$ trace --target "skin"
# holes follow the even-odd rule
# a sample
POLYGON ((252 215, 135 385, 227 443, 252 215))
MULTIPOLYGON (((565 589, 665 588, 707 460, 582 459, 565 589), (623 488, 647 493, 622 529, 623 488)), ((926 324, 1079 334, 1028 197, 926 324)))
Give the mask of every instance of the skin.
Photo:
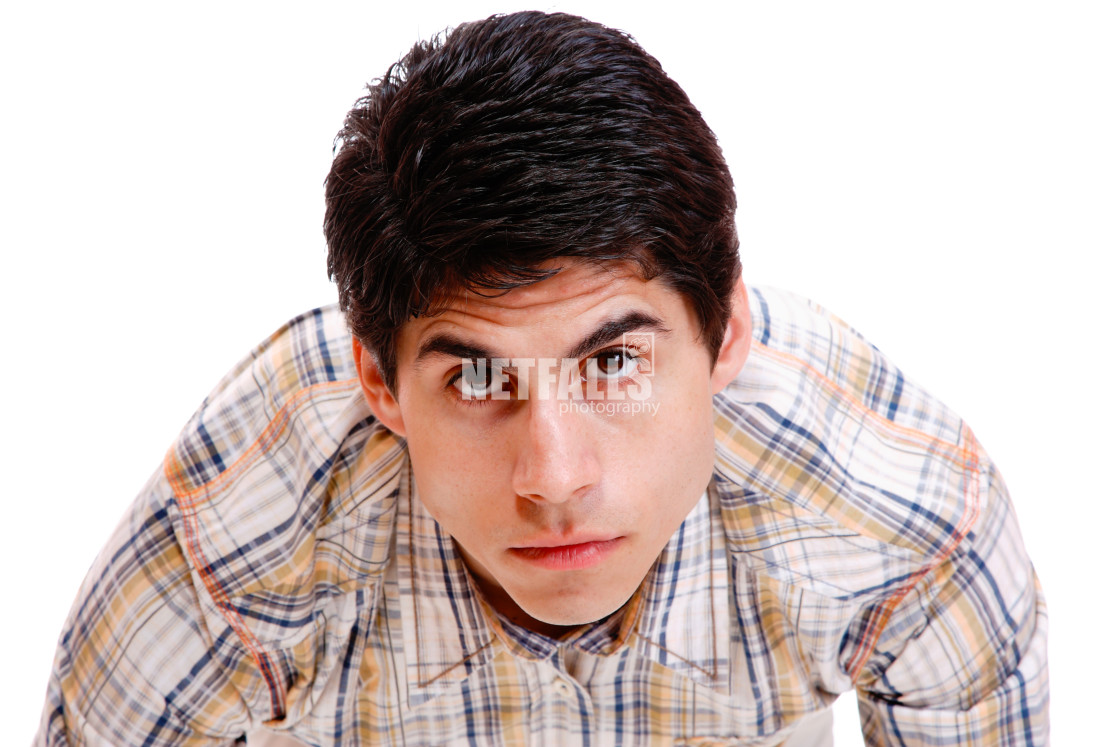
MULTIPOLYGON (((750 318, 742 282, 736 288, 732 315, 720 353, 714 362, 699 336, 699 325, 685 299, 656 279, 646 282, 625 265, 606 268, 561 261, 560 272, 543 281, 491 298, 464 291, 443 314, 410 320, 399 332, 397 396, 385 384, 371 354, 355 339, 354 352, 364 396, 376 418, 407 441, 421 502, 454 540, 488 602, 517 623, 551 636, 610 615, 630 599, 674 532, 702 496, 712 474, 715 453, 711 398, 739 373, 750 349, 750 318), (650 318, 632 331, 653 333, 655 343, 640 365, 653 367, 640 414, 564 411, 565 398, 557 398, 557 382, 542 382, 538 374, 511 378, 509 399, 465 399, 455 380, 463 365, 448 340, 504 357, 555 360, 566 357, 608 322, 637 315, 650 318)), ((592 366, 610 375, 621 365, 616 384, 634 391, 635 350, 622 350, 623 335, 600 340, 579 359, 583 374, 592 366)))

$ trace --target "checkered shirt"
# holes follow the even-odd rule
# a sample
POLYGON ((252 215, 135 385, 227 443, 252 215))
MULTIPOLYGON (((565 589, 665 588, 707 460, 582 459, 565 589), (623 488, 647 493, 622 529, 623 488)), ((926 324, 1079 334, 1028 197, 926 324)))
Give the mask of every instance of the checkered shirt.
POLYGON ((1048 738, 1045 606, 1002 480, 964 422, 905 377, 850 327, 805 300, 773 290, 750 289, 754 343, 744 370, 712 403, 717 452, 713 479, 628 604, 611 617, 554 640, 513 625, 482 601, 452 541, 418 501, 406 445, 372 418, 356 381, 345 322, 334 307, 310 312, 280 329, 219 383, 175 443, 86 577, 62 634, 36 745, 212 745, 237 743, 253 729, 276 729, 312 745, 778 745, 846 690, 857 689, 865 740, 872 745, 1043 745, 1048 738))

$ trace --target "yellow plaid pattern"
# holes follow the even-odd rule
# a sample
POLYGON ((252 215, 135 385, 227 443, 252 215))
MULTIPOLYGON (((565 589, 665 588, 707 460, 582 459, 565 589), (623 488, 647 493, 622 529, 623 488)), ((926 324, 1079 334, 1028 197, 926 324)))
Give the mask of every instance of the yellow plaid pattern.
POLYGON ((627 607, 558 641, 521 629, 482 603, 452 543, 416 498, 406 445, 373 420, 355 383, 345 324, 336 309, 318 309, 287 324, 234 369, 204 401, 90 571, 62 634, 37 745, 214 745, 235 743, 259 726, 281 730, 312 745, 646 745, 777 745, 844 691, 856 687, 868 745, 1047 744, 1046 611, 1001 478, 962 420, 909 381, 853 330, 813 305, 779 291, 751 289, 755 344, 741 376, 712 403, 718 453, 712 481, 627 607))

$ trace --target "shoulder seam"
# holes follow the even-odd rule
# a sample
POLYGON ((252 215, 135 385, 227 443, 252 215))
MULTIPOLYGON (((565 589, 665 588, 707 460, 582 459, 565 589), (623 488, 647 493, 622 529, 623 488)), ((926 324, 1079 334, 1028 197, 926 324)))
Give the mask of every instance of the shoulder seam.
POLYGON ((794 365, 812 376, 830 391, 885 428, 909 439, 909 444, 915 446, 936 445, 945 457, 964 470, 974 467, 973 463, 976 459, 975 449, 966 448, 919 430, 902 425, 889 419, 862 403, 855 400, 837 384, 803 359, 795 355, 777 350, 767 345, 760 345, 758 352, 790 365, 794 365))
POLYGON ((194 499, 209 493, 245 471, 252 457, 266 450, 279 436, 295 411, 317 391, 341 390, 353 384, 356 378, 340 381, 324 382, 306 387, 288 399, 258 437, 232 465, 212 480, 188 490, 179 477, 182 471, 175 457, 175 445, 167 452, 164 462, 164 473, 182 515, 186 554, 192 567, 198 574, 206 590, 224 618, 253 657, 269 691, 273 720, 282 718, 286 711, 283 685, 280 680, 277 665, 231 603, 228 595, 215 577, 204 557, 199 538, 197 511, 200 503, 194 499))
POLYGON ((916 571, 882 604, 876 606, 873 618, 865 634, 857 644, 852 665, 849 670, 853 683, 863 669, 899 603, 915 588, 920 581, 943 563, 958 547, 972 529, 980 515, 980 475, 977 443, 972 432, 966 428, 965 435, 967 447, 964 451, 968 458, 963 466, 968 477, 964 497, 964 515, 959 525, 955 527, 949 542, 927 563, 916 571))
POLYGON ((323 382, 309 386, 299 391, 286 401, 257 438, 231 466, 209 481, 193 488, 188 488, 179 475, 182 471, 174 455, 175 451, 174 446, 168 451, 164 461, 164 473, 180 505, 195 509, 194 499, 201 495, 208 493, 240 474, 252 457, 268 448, 277 439, 294 412, 313 394, 319 391, 341 390, 352 386, 358 379, 351 379, 323 382))

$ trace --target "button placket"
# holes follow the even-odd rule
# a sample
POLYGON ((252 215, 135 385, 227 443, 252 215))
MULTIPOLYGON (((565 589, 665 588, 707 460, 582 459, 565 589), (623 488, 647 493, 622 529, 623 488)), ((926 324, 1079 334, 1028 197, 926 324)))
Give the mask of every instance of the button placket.
POLYGON ((572 686, 567 682, 566 682, 562 676, 558 676, 553 683, 553 688, 555 692, 565 699, 571 699, 574 693, 572 686))
POLYGON ((551 660, 556 673, 551 685, 552 690, 562 698, 568 701, 578 701, 580 687, 570 676, 567 671, 569 652, 569 647, 562 643, 557 648, 551 660))

